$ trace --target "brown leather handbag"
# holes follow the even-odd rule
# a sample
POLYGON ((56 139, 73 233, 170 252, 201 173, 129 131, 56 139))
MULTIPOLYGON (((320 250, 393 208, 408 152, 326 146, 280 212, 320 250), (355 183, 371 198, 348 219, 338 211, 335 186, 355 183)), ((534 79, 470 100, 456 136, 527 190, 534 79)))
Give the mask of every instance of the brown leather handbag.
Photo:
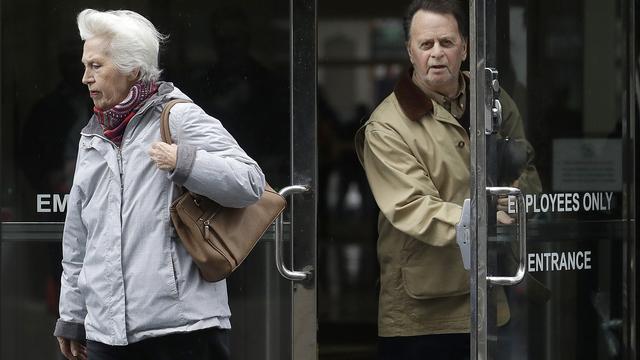
MULTIPOLYGON (((255 203, 243 208, 231 208, 225 207, 206 197, 191 192, 183 187, 183 194, 173 201, 170 208, 170 214, 173 225, 183 245, 199 268, 201 275, 205 280, 213 282, 221 280, 230 275, 245 259, 272 223, 282 212, 286 206, 286 200, 267 184, 262 197, 255 203)), ((172 144, 169 127, 169 116, 171 107, 177 103, 191 101, 183 100, 173 100, 165 103, 161 117, 161 135, 164 142, 172 144)))

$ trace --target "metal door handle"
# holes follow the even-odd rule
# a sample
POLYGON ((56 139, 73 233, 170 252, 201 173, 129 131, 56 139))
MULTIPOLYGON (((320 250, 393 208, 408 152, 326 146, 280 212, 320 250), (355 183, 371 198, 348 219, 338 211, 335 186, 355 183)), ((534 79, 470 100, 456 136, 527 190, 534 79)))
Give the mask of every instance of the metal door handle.
POLYGON ((459 247, 465 270, 470 270, 470 257, 471 259, 470 250, 470 207, 470 199, 465 199, 463 203, 461 218, 459 222, 456 226, 456 240, 459 247))
POLYGON ((492 284, 509 286, 511 285, 515 285, 522 281, 526 273, 526 259, 527 255, 526 244, 526 211, 524 194, 519 189, 511 187, 488 187, 487 190, 491 195, 500 195, 515 196, 517 200, 518 216, 519 228, 518 233, 518 237, 520 245, 520 257, 517 271, 515 275, 510 277, 492 276, 488 276, 487 279, 492 284))
MULTIPOLYGON (((278 216, 276 220, 275 237, 275 260, 277 268, 281 275, 288 280, 297 281, 301 281, 310 277, 311 273, 307 271, 295 271, 287 269, 284 263, 283 228, 283 220, 284 212, 278 216)), ((300 185, 294 185, 285 187, 279 191, 280 195, 286 198, 287 196, 299 193, 304 193, 310 190, 310 186, 300 185)), ((293 245, 293 235, 291 232, 291 242, 293 245)))
POLYGON ((494 99, 493 107, 491 108, 492 116, 492 121, 496 124, 493 128, 494 132, 498 132, 494 129, 498 129, 501 127, 502 121, 502 107, 501 103, 499 99, 494 99))

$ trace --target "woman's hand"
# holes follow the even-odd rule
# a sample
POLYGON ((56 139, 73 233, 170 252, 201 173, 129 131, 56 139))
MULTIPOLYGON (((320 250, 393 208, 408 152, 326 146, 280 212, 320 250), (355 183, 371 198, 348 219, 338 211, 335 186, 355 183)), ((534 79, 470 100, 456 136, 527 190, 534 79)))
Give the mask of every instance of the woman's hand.
POLYGON ((148 153, 158 168, 162 170, 171 171, 175 169, 177 160, 177 145, 173 144, 170 145, 164 142, 154 142, 148 152, 148 153))
POLYGON ((87 360, 86 347, 79 342, 74 340, 70 340, 61 337, 57 337, 58 342, 59 344, 60 350, 65 357, 70 360, 74 360, 78 359, 83 360, 87 360))

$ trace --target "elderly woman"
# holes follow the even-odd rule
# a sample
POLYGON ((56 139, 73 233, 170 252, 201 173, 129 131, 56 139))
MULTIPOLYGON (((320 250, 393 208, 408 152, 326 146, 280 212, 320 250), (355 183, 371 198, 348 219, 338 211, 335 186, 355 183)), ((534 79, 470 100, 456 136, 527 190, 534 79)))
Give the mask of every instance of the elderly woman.
POLYGON ((173 232, 168 207, 179 194, 181 186, 230 207, 242 207, 259 200, 265 185, 264 176, 259 167, 240 147, 219 122, 193 103, 180 103, 171 109, 170 127, 176 146, 160 142, 160 115, 164 104, 171 99, 189 99, 171 83, 159 81, 158 54, 163 37, 147 19, 135 12, 123 10, 102 12, 88 9, 78 15, 77 22, 84 48, 82 56, 85 71, 82 79, 94 103, 94 114, 82 131, 73 184, 70 195, 63 237, 63 272, 61 281, 60 316, 55 328, 61 351, 69 359, 227 359, 229 355, 228 333, 230 318, 225 281, 210 283, 202 279, 196 266, 173 232))

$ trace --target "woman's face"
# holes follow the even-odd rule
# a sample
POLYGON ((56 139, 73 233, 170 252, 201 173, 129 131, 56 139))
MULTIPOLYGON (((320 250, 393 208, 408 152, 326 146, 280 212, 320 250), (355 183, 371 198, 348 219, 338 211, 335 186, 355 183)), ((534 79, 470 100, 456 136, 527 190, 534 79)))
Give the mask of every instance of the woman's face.
POLYGON ((108 49, 109 44, 107 40, 101 37, 95 37, 85 41, 82 59, 85 69, 82 80, 83 84, 87 85, 94 104, 97 108, 104 111, 110 109, 124 100, 137 77, 137 72, 128 75, 120 73, 111 59, 108 49))

